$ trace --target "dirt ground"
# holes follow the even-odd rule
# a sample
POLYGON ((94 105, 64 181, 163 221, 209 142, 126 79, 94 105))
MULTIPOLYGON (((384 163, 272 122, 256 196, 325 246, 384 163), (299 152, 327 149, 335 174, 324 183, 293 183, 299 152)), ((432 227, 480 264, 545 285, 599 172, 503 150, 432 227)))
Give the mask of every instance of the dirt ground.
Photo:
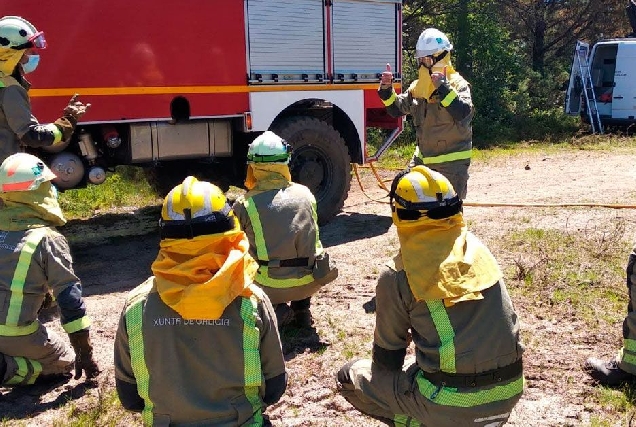
MULTIPOLYGON (((398 240, 389 215, 386 195, 368 169, 360 169, 364 191, 353 177, 351 191, 342 213, 321 229, 321 241, 339 267, 340 277, 313 298, 315 330, 312 334, 285 333, 283 337, 289 376, 289 387, 281 401, 267 410, 275 426, 380 426, 378 422, 357 412, 335 392, 335 373, 348 359, 370 355, 374 323, 372 299, 377 278, 385 262, 396 252, 398 240)), ((547 154, 537 153, 477 162, 472 165, 465 214, 471 229, 487 243, 506 271, 516 256, 498 247, 498 235, 522 223, 528 227, 584 230, 592 224, 604 224, 620 218, 626 224, 624 240, 633 241, 636 228, 636 210, 581 207, 482 207, 475 204, 502 203, 619 203, 623 205, 636 205, 636 150, 592 151, 581 150, 547 154)), ((0 419, 6 418, 6 425, 47 426, 67 413, 63 405, 71 399, 78 408, 89 408, 103 391, 113 389, 112 346, 118 317, 127 292, 146 278, 157 251, 158 237, 154 230, 158 213, 156 208, 131 210, 84 221, 73 221, 62 230, 71 240, 77 273, 83 282, 89 313, 93 318, 92 337, 96 355, 104 372, 98 379, 99 387, 87 388, 75 380, 51 390, 18 392, 0 389, 0 419)), ((583 361, 591 355, 610 357, 621 344, 620 321, 604 334, 588 335, 576 316, 566 319, 540 318, 525 308, 523 299, 514 302, 524 330, 532 332, 533 342, 528 344, 524 360, 527 384, 524 396, 511 415, 509 426, 570 426, 589 425, 593 414, 602 414, 605 408, 591 404, 588 397, 595 387, 580 368, 583 361)), ((615 425, 624 425, 631 414, 622 414, 615 425)), ((120 425, 135 425, 139 418, 121 420, 120 425)), ((57 319, 47 325, 61 332, 57 319)), ((395 171, 381 171, 383 177, 388 180, 395 171)))

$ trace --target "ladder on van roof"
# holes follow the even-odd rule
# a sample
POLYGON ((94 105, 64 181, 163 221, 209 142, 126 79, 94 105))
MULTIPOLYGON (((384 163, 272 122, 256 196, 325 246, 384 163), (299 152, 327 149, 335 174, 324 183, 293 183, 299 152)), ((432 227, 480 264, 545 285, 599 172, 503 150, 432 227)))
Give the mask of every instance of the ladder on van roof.
POLYGON ((586 104, 587 112, 591 127, 593 133, 604 133, 598 110, 590 69, 588 58, 589 56, 589 45, 579 45, 577 52, 580 75, 583 82, 583 91, 582 91, 586 104))

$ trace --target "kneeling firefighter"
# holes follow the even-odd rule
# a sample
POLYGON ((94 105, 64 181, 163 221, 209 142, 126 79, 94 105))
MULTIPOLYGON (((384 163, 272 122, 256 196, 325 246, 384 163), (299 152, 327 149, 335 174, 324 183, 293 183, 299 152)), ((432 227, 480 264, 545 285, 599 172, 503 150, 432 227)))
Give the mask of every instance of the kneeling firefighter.
POLYGON ((160 224, 161 239, 159 253, 152 266, 153 276, 130 292, 120 319, 114 346, 116 388, 122 405, 128 410, 141 411, 144 424, 165 426, 172 425, 257 426, 270 424, 263 412, 266 406, 278 401, 286 389, 287 376, 273 307, 264 293, 252 283, 257 265, 248 252, 249 244, 221 190, 213 185, 190 176, 168 194, 163 203, 160 224))
POLYGON ((245 185, 249 191, 235 203, 234 208, 241 226, 250 241, 250 253, 258 261, 259 267, 255 280, 268 295, 276 309, 279 327, 288 324, 295 324, 300 327, 309 327, 313 324, 310 309, 311 296, 323 286, 337 278, 338 269, 330 263, 328 254, 324 250, 320 240, 315 197, 307 187, 291 181, 289 163, 291 148, 282 138, 270 131, 266 131, 255 139, 248 147, 247 174, 245 185))
POLYGON ((67 375, 75 366, 76 380, 85 372, 87 378, 92 378, 100 372, 93 358, 89 334, 90 320, 87 316, 80 282, 73 270, 73 262, 66 239, 54 227, 64 225, 66 221, 58 204, 56 188, 50 182, 56 177, 37 157, 24 153, 18 153, 8 157, 0 166, 0 303, 0 328, 0 380, 2 386, 33 384, 38 378, 57 377, 67 375), (38 313, 45 304, 50 292, 56 299, 63 329, 67 332, 75 353, 56 335, 44 327, 38 320, 38 313))
POLYGON ((519 322, 506 288, 498 264, 488 249, 467 228, 462 215, 462 203, 448 180, 440 174, 420 165, 394 179, 390 195, 390 205, 400 244, 400 251, 379 277, 376 292, 376 320, 372 359, 353 361, 342 367, 337 375, 339 390, 345 398, 362 412, 396 425, 450 427, 461 425, 499 426, 505 423, 523 391, 522 357, 523 349, 519 337, 519 322), (415 361, 403 362, 411 341, 415 344, 415 361))

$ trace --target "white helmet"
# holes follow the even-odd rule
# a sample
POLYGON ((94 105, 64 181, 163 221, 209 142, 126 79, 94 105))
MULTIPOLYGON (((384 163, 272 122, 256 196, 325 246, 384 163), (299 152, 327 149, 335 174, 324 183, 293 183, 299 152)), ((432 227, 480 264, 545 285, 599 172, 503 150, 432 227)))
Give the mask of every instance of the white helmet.
POLYGON ((444 51, 449 51, 453 49, 453 46, 446 35, 436 28, 428 28, 421 33, 416 44, 416 58, 420 58, 438 54, 444 51))
POLYGON ((16 153, 6 158, 0 166, 0 193, 18 191, 32 191, 37 189, 42 183, 50 181, 56 178, 56 175, 46 166, 42 160, 28 153, 16 153))
POLYGON ((43 32, 39 32, 31 23, 23 18, 16 16, 5 16, 0 19, 0 48, 19 50, 23 50, 31 48, 35 48, 42 49, 46 48, 46 42, 43 32))
POLYGON ((266 131, 260 135, 249 145, 247 157, 248 162, 261 163, 277 163, 288 164, 291 151, 291 146, 283 139, 271 131, 266 131))

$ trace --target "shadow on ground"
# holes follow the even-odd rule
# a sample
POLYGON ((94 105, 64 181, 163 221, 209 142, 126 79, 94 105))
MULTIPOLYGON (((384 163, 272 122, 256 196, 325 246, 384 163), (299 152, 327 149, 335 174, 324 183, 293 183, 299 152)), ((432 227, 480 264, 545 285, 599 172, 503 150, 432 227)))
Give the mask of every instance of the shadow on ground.
POLYGON ((15 387, 11 389, 0 389, 0 419, 4 421, 9 420, 21 420, 31 418, 41 413, 64 406, 70 401, 78 399, 85 395, 88 389, 96 387, 96 384, 92 382, 83 382, 72 386, 68 385, 64 385, 65 381, 61 380, 45 384, 15 387), (49 402, 41 402, 41 396, 47 395, 60 386, 61 388, 60 392, 55 399, 49 402))
MULTIPOLYGON (((152 206, 125 213, 106 214, 83 220, 72 220, 59 230, 65 235, 69 242, 74 261, 74 269, 82 283, 85 296, 99 295, 130 290, 145 280, 152 274, 150 268, 157 255, 159 247, 158 219, 160 215, 160 207, 152 206)), ((328 247, 384 234, 390 227, 392 223, 391 217, 371 214, 342 213, 320 229, 322 244, 328 247)))
POLYGON ((293 359, 298 355, 306 352, 322 354, 330 344, 330 343, 321 339, 317 333, 316 327, 306 328, 290 326, 286 326, 280 329, 281 340, 285 361, 288 362, 293 359))
POLYGON ((392 224, 392 220, 390 216, 384 216, 375 214, 353 213, 342 212, 330 222, 320 228, 320 235, 321 241, 325 247, 341 245, 350 242, 378 236, 386 233, 392 224))
POLYGON ((160 207, 152 206, 125 213, 106 214, 83 220, 72 220, 59 230, 69 241, 74 262, 74 269, 83 286, 83 295, 88 296, 131 290, 151 275, 150 267, 157 255, 159 247, 158 219, 160 215, 160 207))

